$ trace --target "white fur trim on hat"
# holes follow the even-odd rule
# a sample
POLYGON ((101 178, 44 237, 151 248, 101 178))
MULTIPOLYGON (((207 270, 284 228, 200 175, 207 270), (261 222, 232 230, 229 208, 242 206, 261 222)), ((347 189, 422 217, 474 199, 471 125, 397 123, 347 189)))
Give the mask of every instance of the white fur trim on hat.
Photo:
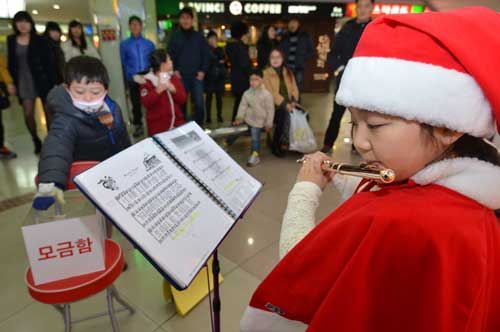
POLYGON ((496 132, 490 104, 477 83, 472 76, 458 71, 420 62, 403 60, 394 58, 372 57, 353 57, 349 62, 344 72, 336 99, 338 103, 347 107, 356 107, 361 109, 393 115, 439 127, 444 127, 478 137, 492 137, 496 132))

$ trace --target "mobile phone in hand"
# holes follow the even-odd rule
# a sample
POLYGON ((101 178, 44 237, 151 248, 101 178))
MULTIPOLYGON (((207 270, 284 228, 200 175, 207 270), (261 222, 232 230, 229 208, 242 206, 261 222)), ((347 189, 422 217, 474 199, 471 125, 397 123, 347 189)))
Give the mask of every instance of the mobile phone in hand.
POLYGON ((161 72, 163 73, 160 73, 160 82, 161 84, 165 84, 169 82, 171 77, 169 73, 165 72, 161 72))

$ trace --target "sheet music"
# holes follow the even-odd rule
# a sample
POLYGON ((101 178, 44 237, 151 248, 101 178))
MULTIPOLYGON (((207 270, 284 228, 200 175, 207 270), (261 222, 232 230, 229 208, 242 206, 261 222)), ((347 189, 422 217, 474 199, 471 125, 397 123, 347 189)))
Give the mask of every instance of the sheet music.
POLYGON ((78 176, 75 181, 86 189, 86 191, 117 224, 125 232, 139 244, 157 263, 183 287, 190 283, 209 256, 231 227, 234 221, 174 163, 152 139, 146 139, 78 176))
POLYGON ((170 131, 159 134, 155 136, 175 157, 178 160, 213 191, 219 197, 220 197, 236 216, 240 216, 251 201, 263 185, 250 175, 236 162, 193 121, 187 124, 170 131))

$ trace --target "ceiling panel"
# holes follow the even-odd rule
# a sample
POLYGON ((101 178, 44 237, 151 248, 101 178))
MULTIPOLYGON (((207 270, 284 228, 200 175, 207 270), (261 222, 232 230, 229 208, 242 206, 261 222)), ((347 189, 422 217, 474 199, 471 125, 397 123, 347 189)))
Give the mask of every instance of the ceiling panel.
POLYGON ((27 11, 31 13, 35 8, 40 13, 37 15, 33 15, 35 21, 44 21, 53 20, 62 23, 68 23, 73 19, 78 19, 83 22, 87 23, 91 23, 91 18, 89 6, 89 0, 59 0, 55 1, 39 0, 27 0, 26 5, 27 11), (59 4, 60 9, 56 10, 51 7, 55 4, 59 4))

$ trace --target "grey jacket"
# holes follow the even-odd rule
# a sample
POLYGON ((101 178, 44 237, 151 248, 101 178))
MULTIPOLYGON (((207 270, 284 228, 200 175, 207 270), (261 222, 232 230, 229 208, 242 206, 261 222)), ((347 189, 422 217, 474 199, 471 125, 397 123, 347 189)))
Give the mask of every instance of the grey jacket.
POLYGON ((69 171, 72 162, 85 160, 94 161, 102 161, 123 150, 131 145, 122 114, 119 105, 106 96, 105 102, 114 117, 113 127, 109 130, 94 117, 81 111, 74 107, 70 96, 63 86, 58 86, 51 90, 47 98, 47 107, 55 115, 47 137, 43 145, 39 162, 38 175, 40 183, 54 183, 62 189, 66 188, 69 171))
POLYGON ((257 89, 250 88, 244 93, 238 109, 237 118, 244 121, 244 122, 253 127, 262 128, 273 128, 274 111, 275 113, 273 97, 269 91, 263 85, 257 89))

